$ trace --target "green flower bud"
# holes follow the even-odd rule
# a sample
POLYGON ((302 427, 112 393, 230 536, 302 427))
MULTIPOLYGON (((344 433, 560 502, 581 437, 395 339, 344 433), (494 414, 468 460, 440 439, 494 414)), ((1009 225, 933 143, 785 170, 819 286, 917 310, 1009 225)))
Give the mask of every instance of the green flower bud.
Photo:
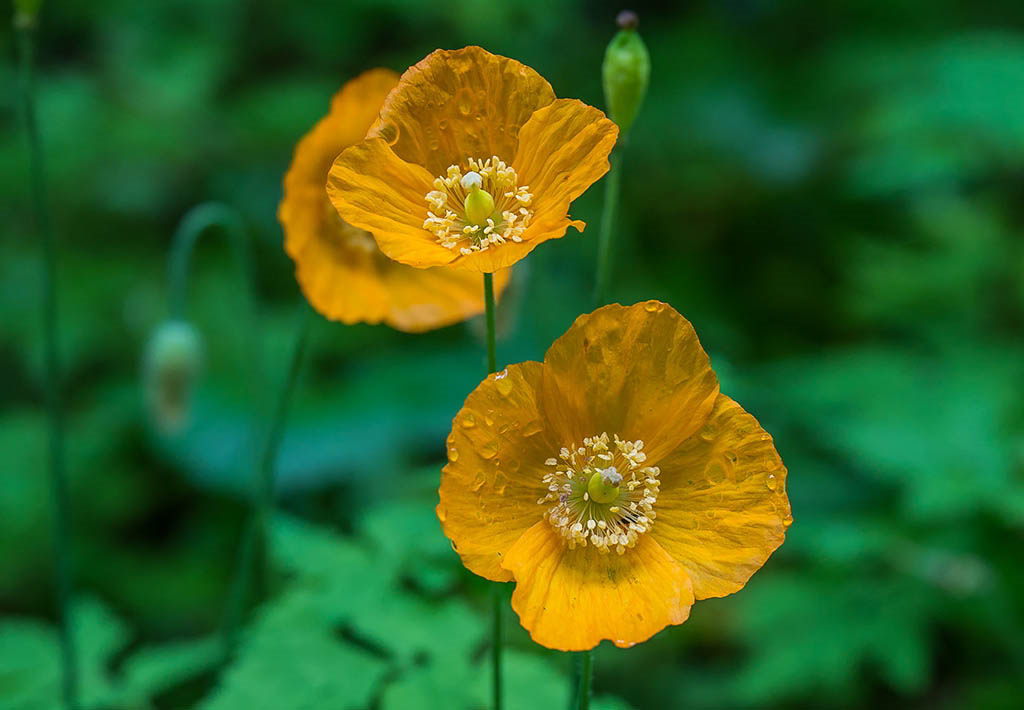
POLYGON ((167 321, 156 329, 148 342, 144 356, 143 369, 143 383, 147 406, 158 429, 167 434, 179 432, 188 423, 193 387, 201 369, 201 340, 197 331, 189 323, 182 321, 167 321))
POLYGON ((14 0, 14 22, 17 27, 29 27, 33 26, 41 6, 43 0, 14 0))
POLYGON ((621 29, 608 45, 603 64, 603 85, 609 116, 619 126, 623 136, 627 133, 640 109, 647 91, 650 73, 650 59, 646 46, 636 30, 638 16, 630 11, 624 11, 618 16, 617 21, 621 29))

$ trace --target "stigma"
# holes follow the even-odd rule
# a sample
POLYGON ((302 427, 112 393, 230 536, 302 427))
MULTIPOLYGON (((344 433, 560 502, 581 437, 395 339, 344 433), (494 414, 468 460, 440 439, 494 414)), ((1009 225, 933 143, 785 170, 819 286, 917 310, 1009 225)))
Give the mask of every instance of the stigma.
POLYGON ((433 233, 441 245, 465 256, 509 241, 520 242, 533 216, 530 206, 532 197, 527 186, 519 186, 515 170, 495 156, 485 160, 470 158, 467 163, 468 170, 457 164, 449 166, 446 175, 435 179, 432 190, 425 197, 428 207, 423 227, 433 233))
POLYGON ((583 439, 583 445, 562 448, 557 458, 549 458, 545 463, 551 470, 542 477, 549 493, 538 500, 538 504, 550 506, 544 516, 566 541, 570 549, 591 544, 604 554, 613 550, 620 555, 635 545, 640 536, 653 526, 656 515, 654 508, 659 491, 660 468, 645 465, 644 441, 629 441, 603 434, 583 439))

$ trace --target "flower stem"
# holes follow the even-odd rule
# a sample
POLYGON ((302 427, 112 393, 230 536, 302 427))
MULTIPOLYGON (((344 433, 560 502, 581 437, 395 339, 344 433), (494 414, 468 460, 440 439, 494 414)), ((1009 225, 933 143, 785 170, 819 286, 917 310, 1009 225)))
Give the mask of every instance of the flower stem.
POLYGON ((487 334, 488 374, 496 372, 497 368, 496 359, 496 339, 495 316, 495 305, 493 285, 493 275, 490 273, 484 273, 484 292, 487 334))
MULTIPOLYGON (((230 240, 235 257, 244 277, 248 296, 251 320, 255 321, 254 272, 250 249, 242 219, 234 209, 221 203, 209 202, 193 207, 182 219, 173 236, 169 264, 170 296, 172 316, 184 320, 187 306, 187 288, 191 256, 200 237, 215 227, 221 227, 230 240)), ((255 338, 255 322, 250 330, 255 338)))
MULTIPOLYGON (((493 710, 502 710, 502 668, 501 664, 502 644, 502 625, 503 591, 501 586, 495 582, 492 587, 492 670, 493 710)), ((485 272, 483 276, 487 342, 488 374, 493 373, 497 370, 495 313, 495 304, 493 284, 493 275, 485 272)))
POLYGON ((260 451, 259 472, 253 509, 236 562, 223 631, 224 649, 226 657, 233 650, 240 620, 255 577, 261 590, 266 588, 265 580, 260 578, 267 571, 266 553, 269 546, 270 520, 274 502, 275 468, 290 402, 304 359, 314 318, 312 310, 304 309, 293 346, 287 374, 278 390, 274 410, 260 451))
POLYGON ((582 668, 579 686, 579 696, 578 710, 589 710, 589 706, 591 687, 592 665, 592 650, 587 650, 582 652, 582 668))
POLYGON ((56 296, 56 244, 49 218, 41 142, 37 121, 34 90, 34 44, 35 18, 17 13, 15 21, 22 92, 22 110, 28 141, 33 217, 43 250, 43 327, 45 362, 45 396, 49 422, 49 471, 51 480, 55 554, 55 590, 59 616, 59 634, 62 668, 62 694, 65 707, 74 710, 79 707, 77 665, 73 634, 71 560, 70 505, 65 460, 64 429, 64 406, 58 348, 58 318, 56 296))
POLYGON ((609 158, 610 168, 605 183, 605 192, 599 236, 597 267, 595 293, 595 305, 599 307, 606 304, 609 294, 609 287, 613 246, 613 229, 620 189, 620 175, 623 146, 621 141, 609 158))

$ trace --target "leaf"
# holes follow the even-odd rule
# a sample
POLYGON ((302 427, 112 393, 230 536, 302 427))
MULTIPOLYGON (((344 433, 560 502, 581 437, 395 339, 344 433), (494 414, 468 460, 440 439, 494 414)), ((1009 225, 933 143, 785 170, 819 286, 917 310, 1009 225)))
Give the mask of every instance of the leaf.
MULTIPOLYGON (((0 695, 7 703, 4 710, 56 710, 62 707, 61 690, 62 681, 60 644, 56 630, 50 626, 30 619, 2 619, 0 623, 0 695)), ((94 600, 86 599, 76 602, 73 609, 74 639, 78 662, 80 695, 83 708, 100 708, 117 702, 116 687, 108 671, 108 665, 114 653, 123 647, 128 637, 127 627, 105 607, 94 600)))
POLYGON ((199 707, 203 710, 321 710, 328 707, 341 709, 365 707, 387 669, 384 662, 364 651, 344 643, 324 618, 322 604, 308 591, 302 589, 288 592, 264 607, 245 634, 236 659, 224 673, 217 688, 199 707))
POLYGON ((148 701, 161 692, 204 673, 215 667, 222 657, 223 647, 221 639, 214 637, 182 641, 143 648, 133 653, 124 663, 119 680, 121 704, 130 707, 145 707, 148 701))

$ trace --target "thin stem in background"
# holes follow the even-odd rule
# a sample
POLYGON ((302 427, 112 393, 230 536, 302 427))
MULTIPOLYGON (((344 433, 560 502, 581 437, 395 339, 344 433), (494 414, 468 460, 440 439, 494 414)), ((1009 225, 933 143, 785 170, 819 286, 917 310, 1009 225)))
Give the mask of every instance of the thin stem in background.
POLYGON ((599 307, 606 304, 609 296, 609 292, 613 246, 614 223, 620 191, 620 179, 623 145, 621 141, 609 158, 610 168, 605 183, 605 193, 599 235, 597 267, 595 293, 595 305, 599 307))
POLYGON ((578 696, 579 700, 578 705, 578 710, 589 710, 591 686, 592 666, 592 650, 586 650, 581 653, 582 659, 582 667, 580 677, 578 696))
POLYGON ((191 260, 201 237, 219 228, 228 238, 243 278, 248 305, 245 351, 247 372, 253 394, 253 424, 250 432, 252 461, 245 469, 258 471, 260 478, 253 483, 252 510, 248 518, 236 561, 225 611, 222 632, 224 652, 226 658, 233 648, 238 626, 249 594, 257 550, 262 549, 265 496, 272 495, 272 485, 268 494, 263 461, 267 447, 266 441, 258 450, 256 445, 258 425, 266 412, 266 388, 260 385, 263 381, 260 353, 259 330, 253 261, 244 222, 236 210, 221 203, 209 202, 194 207, 182 219, 173 236, 169 261, 169 295, 172 318, 181 321, 187 320, 188 288, 191 260))
POLYGON ((44 266, 43 281, 43 329, 45 360, 45 394, 49 423, 49 465, 52 493, 55 557, 55 587, 59 616, 59 634, 62 663, 62 694, 65 706, 70 710, 78 709, 78 683, 76 655, 73 634, 71 565, 70 506, 65 459, 64 430, 64 406, 58 348, 58 318, 56 298, 56 244, 49 218, 41 142, 36 115, 34 88, 34 17, 18 13, 15 20, 22 91, 22 110, 29 146, 32 204, 35 226, 42 245, 44 266))
MULTIPOLYGON (((497 583, 493 583, 492 594, 492 704, 493 710, 502 710, 502 668, 501 664, 502 644, 502 609, 504 601, 503 587, 497 583)), ((488 374, 494 373, 497 369, 496 346, 495 305, 493 283, 493 276, 490 272, 483 275, 487 342, 488 374)))
MULTIPOLYGON (((233 649, 240 620, 252 586, 257 566, 261 575, 266 573, 268 566, 265 558, 269 543, 270 518, 273 509, 276 465, 289 406, 304 359, 314 318, 313 312, 305 307, 293 346, 288 371, 278 391, 274 409, 261 450, 259 465, 259 477, 254 509, 242 543, 236 565, 224 626, 225 655, 229 654, 233 649)), ((259 589, 266 589, 265 579, 259 580, 259 589)))

